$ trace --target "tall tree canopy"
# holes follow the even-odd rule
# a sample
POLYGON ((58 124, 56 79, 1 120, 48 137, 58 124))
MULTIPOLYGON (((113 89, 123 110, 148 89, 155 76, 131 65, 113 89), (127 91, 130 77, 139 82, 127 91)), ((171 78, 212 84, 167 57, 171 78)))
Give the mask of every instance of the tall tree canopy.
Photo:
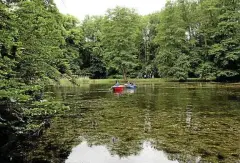
POLYGON ((130 68, 134 67, 136 62, 137 54, 137 47, 136 43, 138 36, 140 32, 139 27, 140 18, 133 9, 124 8, 118 7, 114 8, 116 9, 111 9, 107 11, 107 14, 105 18, 104 28, 103 30, 104 34, 103 43, 105 54, 104 53, 104 58, 106 62, 109 67, 114 67, 121 71, 123 75, 123 77, 126 81, 127 73, 130 68))
POLYGON ((169 77, 184 80, 188 78, 201 78, 203 79, 214 78, 218 80, 239 80, 240 68, 240 53, 239 55, 240 34, 239 15, 240 5, 238 0, 185 0, 167 1, 165 8, 158 12, 149 15, 143 16, 138 15, 135 10, 123 7, 118 7, 108 10, 105 16, 88 16, 81 22, 72 16, 60 14, 52 0, 45 1, 41 0, 21 1, 1 1, 0 6, 0 15, 1 19, 0 26, 0 48, 1 56, 0 65, 1 67, 0 74, 3 79, 9 78, 20 79, 25 83, 37 83, 39 80, 44 81, 51 79, 58 81, 59 77, 67 77, 71 78, 75 75, 84 76, 95 78, 118 77, 121 73, 123 78, 132 77, 140 77, 153 75, 163 77, 169 77))

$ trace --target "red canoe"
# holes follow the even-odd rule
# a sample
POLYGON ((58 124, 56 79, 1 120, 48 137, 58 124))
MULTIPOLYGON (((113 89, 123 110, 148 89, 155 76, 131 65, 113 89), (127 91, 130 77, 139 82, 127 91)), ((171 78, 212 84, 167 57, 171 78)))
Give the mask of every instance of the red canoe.
POLYGON ((122 85, 118 85, 120 86, 112 86, 113 91, 116 92, 122 92, 124 90, 124 86, 122 85))

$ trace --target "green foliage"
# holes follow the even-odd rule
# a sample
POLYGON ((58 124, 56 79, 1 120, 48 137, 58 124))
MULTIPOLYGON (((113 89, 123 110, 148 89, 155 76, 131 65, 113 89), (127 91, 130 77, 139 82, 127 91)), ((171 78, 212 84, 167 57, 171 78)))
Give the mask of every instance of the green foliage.
POLYGON ((196 72, 199 76, 201 79, 205 79, 206 80, 207 78, 211 78, 215 76, 214 72, 216 72, 215 68, 214 67, 213 63, 209 62, 204 63, 200 64, 197 70, 196 71, 196 72))
POLYGON ((63 46, 62 47, 64 58, 66 58, 65 60, 61 60, 59 63, 58 68, 59 66, 59 70, 62 74, 66 74, 71 75, 72 73, 77 74, 77 72, 80 68, 81 64, 82 64, 81 53, 79 53, 80 48, 80 44, 83 40, 83 32, 81 28, 79 26, 79 22, 75 17, 68 15, 64 15, 63 17, 64 37, 65 41, 65 45, 63 46))
POLYGON ((82 30, 84 31, 84 35, 85 41, 84 39, 82 50, 81 48, 83 62, 81 68, 84 73, 85 70, 85 73, 79 74, 84 76, 88 75, 91 78, 105 78, 106 76, 106 65, 104 62, 103 58, 104 54, 103 47, 103 25, 104 21, 103 17, 94 16, 92 17, 87 16, 84 20, 82 24, 82 30))
POLYGON ((158 54, 157 59, 159 72, 162 77, 174 77, 180 79, 187 79, 187 77, 199 77, 204 78, 211 77, 215 77, 220 80, 239 80, 239 66, 240 60, 239 49, 240 45, 239 38, 239 4, 235 1, 231 2, 223 0, 222 1, 212 0, 205 0, 198 3, 194 1, 183 0, 179 0, 175 2, 168 1, 164 10, 160 11, 160 21, 155 39, 155 41, 158 45, 158 54))
MULTIPOLYGON (((64 56, 61 47, 65 44, 63 22, 62 16, 58 11, 52 1, 45 2, 40 0, 35 0, 33 1, 24 1, 18 2, 14 1, 0 2, 0 87, 0 116, 2 125, 0 135, 6 137, 6 141, 13 135, 26 134, 25 130, 29 124, 31 124, 35 117, 35 112, 38 116, 38 118, 44 119, 48 116, 58 114, 65 109, 65 106, 60 103, 45 103, 41 105, 37 101, 44 101, 47 97, 44 96, 43 89, 44 82, 49 79, 58 80, 64 72, 71 75, 69 64, 64 56)), ((43 121, 39 120, 36 125, 37 127, 43 121)), ((0 147, 5 144, 4 140, 0 147)))
POLYGON ((20 77, 28 81, 35 81, 40 78, 40 80, 44 76, 48 76, 49 78, 56 78, 53 76, 49 76, 49 73, 45 73, 50 66, 57 69, 61 69, 57 66, 61 65, 61 60, 63 57, 62 51, 59 47, 64 44, 64 39, 62 35, 63 29, 61 23, 62 17, 57 11, 55 6, 47 6, 41 1, 24 1, 19 3, 19 9, 16 10, 15 13, 18 18, 17 23, 19 31, 19 40, 21 41, 24 48, 22 58, 19 64, 20 77))
POLYGON ((104 58, 109 68, 110 67, 114 67, 118 70, 122 72, 124 78, 126 81, 126 76, 128 71, 135 66, 136 66, 137 51, 137 47, 136 43, 139 33, 139 20, 140 18, 133 9, 123 8, 117 7, 114 9, 108 10, 105 18, 104 29, 104 35, 103 44, 105 53, 104 54, 104 58))
POLYGON ((105 16, 87 16, 81 23, 73 16, 60 14, 52 1, 33 0, 35 1, 1 1, 0 6, 0 15, 1 19, 0 26, 0 77, 4 79, 21 78, 23 83, 32 84, 51 80, 58 81, 64 75, 68 75, 71 79, 73 75, 88 76, 91 78, 104 78, 122 73, 124 78, 154 74, 154 76, 168 77, 172 77, 184 80, 190 77, 198 77, 202 78, 215 77, 220 80, 239 80, 240 65, 239 44, 240 44, 239 5, 238 1, 216 0, 205 0, 197 2, 193 0, 186 0, 168 1, 164 9, 158 12, 145 16, 140 16, 132 9, 122 7, 118 7, 108 10, 105 16))
POLYGON ((24 115, 25 115, 32 118, 36 118, 56 115, 57 114, 62 114, 66 111, 70 109, 68 106, 64 106, 60 103, 59 102, 55 102, 49 101, 51 102, 45 101, 43 102, 34 102, 31 107, 31 109, 25 109, 24 111, 24 115))

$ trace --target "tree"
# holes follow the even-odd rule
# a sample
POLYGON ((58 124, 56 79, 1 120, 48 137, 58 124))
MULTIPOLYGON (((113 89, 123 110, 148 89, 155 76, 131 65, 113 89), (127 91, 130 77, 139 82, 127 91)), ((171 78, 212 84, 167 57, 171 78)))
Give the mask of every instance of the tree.
POLYGON ((172 2, 168 1, 166 5, 165 9, 161 14, 160 23, 158 26, 158 31, 157 35, 155 39, 159 46, 159 52, 157 57, 158 65, 160 76, 165 77, 174 77, 179 79, 184 80, 188 77, 188 73, 190 69, 189 56, 189 49, 187 41, 187 34, 186 36, 187 27, 185 22, 182 16, 182 12, 177 4, 172 2))
POLYGON ((82 28, 84 32, 84 40, 82 48, 82 52, 84 61, 83 62, 82 69, 86 69, 89 74, 91 79, 92 78, 105 78, 107 74, 106 73, 106 65, 103 60, 103 54, 104 56, 103 49, 102 41, 103 39, 103 28, 104 18, 100 16, 86 16, 82 24, 82 28))
POLYGON ((19 34, 19 39, 22 43, 24 49, 22 58, 19 63, 18 68, 20 71, 19 76, 27 82, 33 82, 45 77, 51 78, 57 80, 60 74, 59 70, 61 66, 61 60, 63 57, 63 53, 59 46, 64 45, 64 39, 62 34, 63 30, 62 23, 62 18, 55 5, 51 4, 50 2, 46 4, 44 1, 38 0, 33 1, 23 1, 18 4, 19 8, 15 12, 17 18, 17 22, 19 34))
POLYGON ((239 2, 235 0, 231 1, 224 0, 220 0, 217 4, 218 8, 219 14, 217 18, 217 22, 218 22, 213 35, 214 41, 212 45, 209 50, 209 55, 214 57, 213 61, 217 68, 217 70, 216 75, 219 80, 226 80, 229 78, 235 78, 240 77, 240 42, 240 23, 239 25, 240 16, 239 14, 240 6, 239 2))
POLYGON ((127 74, 129 70, 135 66, 136 66, 137 50, 136 40, 140 32, 138 24, 139 22, 139 17, 133 9, 124 8, 120 7, 115 7, 117 8, 108 10, 105 18, 104 29, 103 27, 104 36, 103 40, 104 52, 104 59, 107 64, 108 67, 113 67, 122 72, 124 80, 127 80, 127 74))
POLYGON ((141 34, 140 34, 137 42, 138 46, 139 55, 138 56, 139 66, 133 71, 138 72, 139 75, 137 76, 142 77, 143 75, 144 74, 149 75, 151 74, 155 76, 158 76, 157 71, 157 66, 155 61, 158 47, 159 46, 155 43, 154 38, 156 37, 157 29, 158 24, 159 26, 160 20, 160 12, 158 12, 145 16, 141 17, 141 22, 140 20, 139 25, 141 29, 141 34))
POLYGON ((239 78, 239 43, 239 17, 237 12, 239 11, 239 3, 236 2, 238 1, 210 0, 199 1, 196 8, 198 15, 194 15, 198 23, 196 23, 195 34, 194 36, 196 41, 195 44, 194 52, 197 59, 194 65, 198 65, 195 73, 200 77, 206 78, 210 77, 214 77, 220 80, 233 80, 239 78))
POLYGON ((0 27, 0 36, 1 34, 0 41, 0 78, 3 79, 9 79, 15 76, 16 76, 16 71, 14 71, 15 67, 19 60, 21 51, 20 50, 21 46, 21 42, 19 42, 18 37, 18 31, 16 27, 15 20, 15 16, 12 12, 8 10, 8 6, 6 4, 0 3, 0 20, 1 18, 0 27))
POLYGON ((62 60, 62 69, 59 71, 62 73, 67 73, 68 75, 72 73, 74 74, 78 74, 81 68, 82 62, 82 54, 80 53, 81 43, 82 43, 84 38, 83 33, 83 31, 80 25, 80 22, 74 17, 70 15, 64 15, 63 18, 64 35, 65 43, 62 47, 63 53, 65 60, 62 60))

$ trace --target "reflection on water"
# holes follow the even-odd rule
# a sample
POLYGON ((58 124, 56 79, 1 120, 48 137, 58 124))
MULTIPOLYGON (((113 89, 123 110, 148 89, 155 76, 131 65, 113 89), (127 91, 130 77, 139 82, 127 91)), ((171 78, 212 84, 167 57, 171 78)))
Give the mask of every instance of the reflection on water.
POLYGON ((188 128, 192 127, 191 126, 192 110, 192 106, 190 105, 189 104, 186 108, 186 123, 188 128))
POLYGON ((126 92, 130 94, 137 92, 136 91, 136 89, 126 89, 126 92))
POLYGON ((151 130, 151 122, 150 118, 149 113, 146 113, 145 117, 144 128, 145 133, 146 132, 150 132, 151 130))
POLYGON ((50 162, 64 162, 68 163, 75 162, 82 163, 107 162, 142 162, 146 163, 157 162, 170 162, 193 163, 202 162, 207 163, 214 162, 238 163, 240 159, 240 101, 238 100, 240 96, 240 88, 225 87, 217 84, 206 84, 202 83, 198 84, 161 83, 161 84, 140 85, 136 90, 125 90, 120 94, 115 94, 109 89, 112 85, 89 85, 85 88, 52 88, 48 90, 55 100, 61 101, 72 109, 67 114, 61 117, 57 117, 52 120, 51 128, 45 131, 42 137, 38 140, 30 143, 36 145, 25 151, 27 155, 27 162, 43 160, 50 162), (83 143, 81 138, 84 138, 83 143))
POLYGON ((136 89, 135 88, 133 89, 126 88, 121 91, 113 91, 113 92, 115 96, 120 96, 126 94, 131 94, 136 93, 136 89))
POLYGON ((159 151, 155 149, 152 147, 150 142, 144 142, 143 145, 141 152, 138 155, 134 156, 125 157, 121 158, 117 155, 111 155, 108 150, 106 146, 101 145, 97 146, 93 146, 89 147, 86 141, 84 141, 79 145, 73 148, 71 153, 65 163, 176 163, 179 161, 170 161, 164 153, 163 151, 159 151))

